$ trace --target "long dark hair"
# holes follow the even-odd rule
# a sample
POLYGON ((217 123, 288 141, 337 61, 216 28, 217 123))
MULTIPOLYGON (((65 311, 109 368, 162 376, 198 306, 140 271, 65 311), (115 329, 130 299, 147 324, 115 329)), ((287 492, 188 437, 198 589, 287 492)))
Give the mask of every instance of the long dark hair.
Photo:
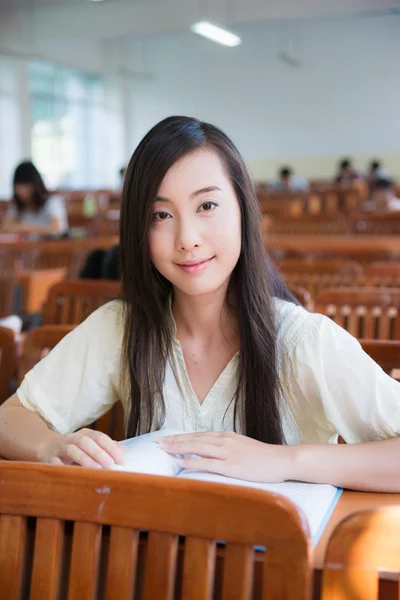
POLYGON ((19 164, 15 170, 13 180, 13 201, 16 207, 18 215, 20 215, 27 210, 30 209, 37 212, 43 207, 49 197, 49 193, 39 172, 32 162, 26 161, 19 164), (15 188, 16 184, 30 184, 32 187, 32 197, 29 206, 19 198, 15 188))
POLYGON ((165 413, 163 386, 166 364, 172 344, 172 332, 169 305, 173 285, 155 269, 150 258, 148 236, 155 199, 162 180, 171 166, 184 156, 200 148, 211 148, 220 158, 233 185, 241 211, 242 237, 240 257, 231 277, 227 298, 233 298, 240 337, 240 346, 237 389, 234 398, 234 425, 239 421, 246 435, 262 441, 277 444, 284 442, 279 409, 280 383, 278 373, 273 295, 296 302, 280 280, 265 249, 262 237, 260 208, 253 185, 242 157, 228 137, 216 127, 193 118, 175 116, 168 118, 157 124, 143 139, 135 151, 128 166, 124 185, 120 224, 120 254, 122 274, 122 298, 125 302, 126 318, 126 330, 123 347, 123 360, 129 372, 129 386, 130 406, 126 421, 127 435, 133 436, 150 430, 152 426, 161 426, 165 413))

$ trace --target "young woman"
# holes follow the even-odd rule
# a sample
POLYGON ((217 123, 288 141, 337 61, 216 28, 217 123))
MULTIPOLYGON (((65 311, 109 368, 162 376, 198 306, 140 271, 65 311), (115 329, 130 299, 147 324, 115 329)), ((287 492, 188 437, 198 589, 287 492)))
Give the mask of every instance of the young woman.
MULTIPOLYGON (((165 451, 198 455, 196 467, 239 478, 270 483, 287 479, 329 483, 354 489, 400 491, 400 384, 385 374, 361 349, 356 339, 322 315, 312 314, 294 303, 279 280, 263 247, 259 208, 245 164, 232 142, 216 127, 187 117, 171 117, 156 125, 139 144, 129 164, 124 189, 121 220, 122 299, 102 307, 81 324, 26 376, 18 392, 0 408, 0 454, 8 458, 101 468, 124 460, 121 448, 106 435, 84 428, 121 400, 126 412, 127 437, 164 427, 188 432, 162 441, 165 451), (348 445, 336 444, 340 434, 348 445)), ((188 457, 183 466, 193 466, 188 457)))
POLYGON ((1 231, 16 233, 34 233, 44 235, 64 235, 68 230, 67 215, 63 198, 57 195, 50 195, 39 172, 31 162, 23 162, 16 168, 13 179, 13 197, 8 210, 1 224, 1 231))

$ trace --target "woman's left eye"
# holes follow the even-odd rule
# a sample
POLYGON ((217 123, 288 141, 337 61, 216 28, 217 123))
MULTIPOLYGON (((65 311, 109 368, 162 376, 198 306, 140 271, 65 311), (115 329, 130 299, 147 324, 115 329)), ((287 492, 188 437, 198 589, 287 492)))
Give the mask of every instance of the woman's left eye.
POLYGON ((203 211, 208 212, 212 211, 212 210, 218 206, 216 203, 212 202, 204 202, 200 207, 203 211))

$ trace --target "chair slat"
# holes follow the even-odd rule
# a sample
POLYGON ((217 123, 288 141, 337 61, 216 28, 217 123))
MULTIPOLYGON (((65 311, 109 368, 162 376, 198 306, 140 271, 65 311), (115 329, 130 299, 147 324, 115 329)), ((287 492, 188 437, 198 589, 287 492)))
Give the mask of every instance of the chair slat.
POLYGON ((63 522, 57 519, 41 518, 37 520, 34 549, 33 564, 30 600, 58 600, 60 581, 60 573, 62 556, 63 522))
POLYGON ((234 598, 237 600, 250 600, 252 597, 253 573, 253 561, 254 551, 252 547, 235 544, 228 544, 225 550, 224 561, 223 583, 222 600, 230 600, 234 598))
POLYGON ((182 589, 182 597, 186 600, 211 600, 214 580, 216 543, 208 540, 191 537, 187 537, 185 542, 182 589))
POLYGON ((177 559, 178 537, 170 534, 155 532, 149 533, 146 563, 146 569, 144 581, 144 587, 143 600, 171 600, 174 596, 174 589, 177 559))
POLYGON ((69 588, 68 592, 68 600, 79 600, 83 598, 90 600, 94 598, 97 591, 101 536, 101 526, 91 523, 76 522, 74 526, 69 588))
POLYGON ((71 323, 70 316, 71 301, 69 297, 64 297, 61 299, 60 314, 60 319, 59 323, 62 324, 67 324, 71 323))
POLYGON ((138 553, 139 535, 138 531, 122 527, 115 526, 111 528, 110 543, 107 564, 107 570, 104 600, 115 600, 116 596, 116 590, 118 590, 118 599, 123 600, 133 598, 138 553))
POLYGON ((26 517, 3 515, 0 518, 0 596, 2 600, 20 600, 21 596, 27 531, 27 521, 26 517))

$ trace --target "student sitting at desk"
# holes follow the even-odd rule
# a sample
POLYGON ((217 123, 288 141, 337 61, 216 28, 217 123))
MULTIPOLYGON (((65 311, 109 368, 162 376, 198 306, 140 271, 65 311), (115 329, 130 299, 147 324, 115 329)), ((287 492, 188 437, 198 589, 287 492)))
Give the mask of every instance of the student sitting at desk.
POLYGON ((13 197, 1 224, 0 231, 10 233, 17 233, 61 236, 67 233, 68 227, 67 215, 63 197, 56 195, 50 195, 39 172, 31 162, 23 162, 16 168, 13 179, 13 197))
POLYGON ((293 170, 289 167, 282 167, 279 172, 279 179, 276 181, 271 183, 269 187, 270 187, 271 191, 286 192, 307 192, 309 188, 308 182, 304 179, 299 178, 294 176, 293 170))
POLYGON ((380 212, 396 212, 400 211, 400 198, 396 197, 393 183, 390 179, 382 178, 376 181, 373 191, 369 200, 365 201, 361 206, 363 210, 371 212, 373 211, 380 212))
POLYGON ((298 480, 363 490, 400 491, 400 383, 388 376, 363 352, 357 340, 325 316, 313 314, 296 304, 276 275, 263 245, 259 204, 243 159, 229 138, 218 128, 193 118, 171 117, 159 123, 142 140, 129 162, 123 193, 120 245, 122 280, 122 298, 98 309, 27 374, 16 394, 0 407, 0 454, 10 459, 39 461, 58 465, 75 463, 96 469, 124 463, 122 447, 103 433, 85 428, 120 400, 125 408, 127 437, 161 429, 183 430, 186 434, 163 439, 165 451, 186 455, 180 466, 197 468, 241 479, 263 482, 298 480), (336 444, 340 434, 348 444, 336 444))

